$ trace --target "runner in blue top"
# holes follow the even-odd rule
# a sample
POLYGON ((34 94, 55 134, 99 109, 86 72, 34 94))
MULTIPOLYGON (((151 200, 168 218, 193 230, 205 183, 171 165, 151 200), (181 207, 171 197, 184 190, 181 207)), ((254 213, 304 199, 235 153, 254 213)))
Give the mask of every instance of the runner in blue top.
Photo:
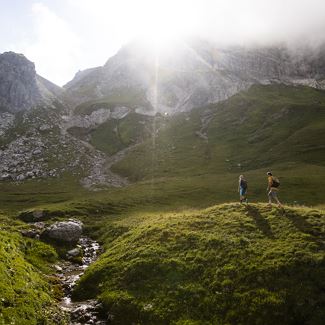
POLYGON ((240 203, 246 202, 247 204, 248 202, 247 197, 246 195, 248 186, 246 181, 243 175, 241 175, 240 174, 239 179, 238 191, 240 195, 240 203))

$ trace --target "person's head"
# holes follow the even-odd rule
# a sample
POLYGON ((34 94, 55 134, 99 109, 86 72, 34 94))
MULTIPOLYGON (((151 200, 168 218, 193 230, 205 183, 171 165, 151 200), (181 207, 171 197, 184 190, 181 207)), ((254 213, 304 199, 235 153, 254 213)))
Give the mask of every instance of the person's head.
POLYGON ((269 170, 269 172, 267 172, 267 176, 272 176, 272 174, 269 170))
POLYGON ((240 174, 239 179, 244 179, 244 177, 245 176, 241 175, 240 174))

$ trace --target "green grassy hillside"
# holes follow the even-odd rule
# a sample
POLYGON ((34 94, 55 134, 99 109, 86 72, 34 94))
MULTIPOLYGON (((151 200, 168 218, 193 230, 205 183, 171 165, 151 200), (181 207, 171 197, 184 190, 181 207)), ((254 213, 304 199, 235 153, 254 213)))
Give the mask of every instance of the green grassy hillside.
MULTIPOLYGON (((158 115, 154 118, 133 113, 120 120, 111 120, 91 130, 76 130, 76 135, 82 137, 87 135, 92 145, 110 155, 135 143, 144 142, 127 155, 124 159, 113 166, 113 171, 126 177, 133 182, 143 182, 141 189, 151 195, 153 188, 161 188, 175 198, 185 191, 191 193, 200 192, 195 198, 196 203, 206 196, 214 197, 216 202, 230 201, 235 199, 238 175, 244 173, 248 178, 250 199, 254 201, 264 200, 266 183, 265 174, 267 170, 272 170, 281 180, 281 198, 287 203, 312 204, 320 204, 324 201, 322 189, 325 185, 325 143, 325 92, 307 87, 297 87, 281 85, 269 85, 267 86, 255 86, 232 97, 222 103, 215 104, 171 117, 158 115)), ((85 113, 94 106, 86 105, 79 113, 85 113)))
POLYGON ((228 192, 235 187, 237 176, 242 173, 247 174, 253 199, 261 199, 265 189, 265 171, 272 170, 282 179, 283 187, 286 191, 284 199, 291 202, 296 201, 307 204, 322 203, 323 195, 321 191, 324 187, 325 165, 325 92, 305 87, 296 87, 279 85, 254 86, 247 91, 236 95, 224 102, 165 119, 164 127, 157 128, 156 136, 151 137, 113 167, 114 171, 123 175, 134 181, 167 179, 180 178, 189 183, 186 179, 192 178, 194 183, 205 178, 218 188, 221 182, 224 191, 216 193, 226 199, 232 199, 223 192, 228 192), (199 131, 207 135, 208 141, 197 135, 199 131), (202 118, 211 120, 202 128, 202 118))
POLYGON ((203 210, 174 213, 136 214, 115 218, 103 217, 102 230, 102 239, 105 245, 105 252, 96 263, 87 270, 75 293, 76 298, 92 298, 98 296, 113 319, 112 324, 322 324, 325 316, 325 253, 325 214, 319 210, 303 208, 286 208, 284 212, 277 209, 271 209, 262 204, 245 206, 234 204, 224 204, 203 210))
POLYGON ((24 238, 16 231, 24 225, 13 223, 1 215, 0 222, 0 235, 1 239, 0 244, 0 293, 0 324, 19 324, 23 325, 42 324, 57 324, 58 320, 61 324, 66 324, 56 305, 54 286, 51 285, 49 277, 45 276, 51 272, 50 265, 57 260, 57 254, 53 248, 39 241, 24 238))
POLYGON ((325 150, 325 92, 305 87, 296 87, 280 85, 272 86, 253 86, 248 91, 239 93, 222 103, 199 109, 170 119, 169 126, 159 131, 154 142, 150 139, 125 160, 116 166, 115 170, 123 173, 135 179, 142 179, 154 176, 175 175, 181 174, 190 175, 200 173, 244 171, 264 167, 268 167, 285 162, 294 164, 305 163, 324 166, 325 150), (206 116, 212 117, 204 131, 208 137, 208 143, 195 133, 201 129, 201 117, 206 116))

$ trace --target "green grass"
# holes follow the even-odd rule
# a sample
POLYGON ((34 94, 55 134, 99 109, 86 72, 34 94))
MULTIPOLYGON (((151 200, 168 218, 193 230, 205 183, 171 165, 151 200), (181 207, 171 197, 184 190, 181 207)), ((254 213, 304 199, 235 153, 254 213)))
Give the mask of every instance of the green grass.
POLYGON ((95 129, 90 131, 90 142, 93 146, 102 151, 110 155, 115 153, 133 144, 140 142, 149 137, 152 131, 152 126, 151 122, 152 118, 134 113, 131 113, 121 120, 109 120, 99 126, 95 129))
POLYGON ((1 238, 0 245, 0 252, 1 256, 0 265, 0 290, 1 294, 0 307, 0 324, 20 324, 24 325, 41 324, 56 324, 57 320, 66 325, 65 319, 56 306, 56 293, 48 278, 45 274, 50 274, 51 270, 49 266, 57 260, 57 254, 53 248, 39 241, 25 238, 20 235, 17 230, 24 227, 22 224, 8 220, 5 216, 1 216, 0 221, 0 234, 1 238))
POLYGON ((22 183, 2 182, 1 184, 0 203, 2 211, 11 216, 15 216, 19 211, 31 207, 36 207, 42 205, 49 205, 67 201, 81 197, 87 193, 86 190, 81 187, 77 178, 70 175, 65 175, 60 178, 38 179, 32 179, 22 183))
MULTIPOLYGON (((0 218, 3 243, 10 243, 13 259, 10 251, 3 251, 2 270, 17 269, 15 283, 19 284, 16 295, 10 289, 8 277, 3 272, 0 285, 6 288, 6 297, 15 305, 1 305, 1 317, 21 321, 28 311, 31 316, 30 325, 49 316, 39 311, 54 305, 54 288, 44 275, 56 257, 52 247, 23 237, 16 232, 25 226, 16 219, 21 211, 42 209, 53 219, 76 217, 84 221, 86 233, 100 241, 105 251, 99 260, 87 271, 74 295, 78 298, 98 297, 114 317, 115 324, 129 324, 133 322, 144 324, 320 324, 324 316, 324 223, 325 151, 323 142, 325 126, 325 92, 303 87, 271 86, 256 86, 221 103, 171 117, 143 117, 133 113, 121 120, 108 122, 90 131, 91 143, 108 154, 112 154, 139 141, 144 141, 114 167, 114 171, 126 176, 135 183, 125 188, 88 192, 81 188, 78 177, 67 173, 58 179, 31 180, 18 184, 1 182, 0 200, 1 210, 5 216, 0 218), (277 209, 269 210, 262 204, 251 204, 249 208, 223 203, 238 200, 237 186, 238 175, 244 173, 249 183, 249 202, 266 202, 266 171, 271 169, 281 180, 279 196, 282 202, 297 207, 287 207, 284 215, 277 209), (210 112, 212 118, 206 130, 209 142, 203 140, 195 133, 201 129, 201 112, 210 112), (26 301, 20 300, 19 295, 23 281, 21 270, 28 270, 31 286, 26 292, 26 301), (317 206, 319 210, 302 207, 302 205, 317 206)), ((104 103, 86 103, 77 114, 89 114, 104 103)))
POLYGON ((187 323, 210 324, 291 324, 298 323, 321 324, 324 318, 325 296, 324 292, 325 266, 324 246, 325 232, 325 214, 318 210, 303 208, 286 208, 285 212, 275 209, 269 209, 264 205, 237 206, 239 204, 224 204, 204 210, 191 211, 179 213, 137 213, 123 217, 114 218, 106 217, 103 226, 107 233, 102 240, 106 239, 105 252, 96 263, 89 268, 75 291, 75 297, 84 299, 98 296, 109 313, 113 315, 115 324, 130 324, 134 322, 142 324, 183 324, 187 323))

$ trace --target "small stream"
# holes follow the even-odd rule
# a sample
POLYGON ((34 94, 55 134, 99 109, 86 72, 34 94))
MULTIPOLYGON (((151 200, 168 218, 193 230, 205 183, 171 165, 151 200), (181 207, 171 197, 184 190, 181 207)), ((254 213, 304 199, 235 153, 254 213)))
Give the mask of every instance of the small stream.
POLYGON ((78 244, 81 248, 83 252, 82 265, 77 264, 69 261, 62 261, 57 267, 57 275, 61 281, 64 292, 64 297, 60 303, 61 309, 69 314, 70 314, 70 325, 82 325, 86 324, 103 325, 108 323, 100 317, 101 304, 96 300, 90 300, 78 302, 72 302, 71 297, 72 291, 77 282, 89 265, 97 259, 100 249, 99 243, 87 237, 84 236, 79 239, 78 244))

